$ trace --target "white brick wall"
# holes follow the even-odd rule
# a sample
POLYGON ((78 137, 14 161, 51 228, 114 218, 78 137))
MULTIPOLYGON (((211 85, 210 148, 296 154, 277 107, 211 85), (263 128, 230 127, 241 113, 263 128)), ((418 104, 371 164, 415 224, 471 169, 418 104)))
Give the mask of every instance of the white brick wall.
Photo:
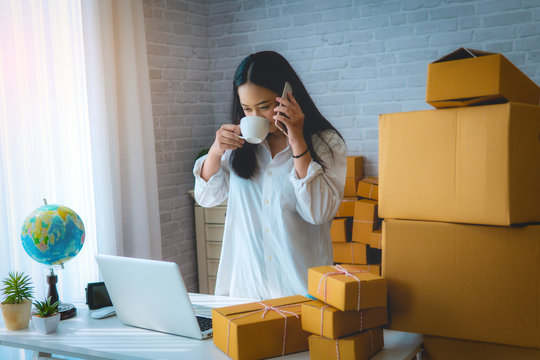
POLYGON ((207 1, 193 0, 172 1, 168 0, 144 0, 144 8, 154 125, 162 239, 164 259, 178 263, 189 291, 198 291, 195 235, 193 213, 193 202, 187 191, 193 188, 192 169, 195 157, 199 150, 211 142, 215 133, 213 112, 214 108, 210 86, 211 75, 208 42, 209 7, 207 1))
POLYGON ((164 251, 165 257, 180 262, 185 276, 195 281, 196 275, 192 204, 185 192, 194 185, 191 173, 193 158, 199 148, 211 145, 216 128, 229 120, 233 71, 241 59, 254 51, 273 50, 283 53, 297 71, 320 109, 345 137, 350 155, 362 155, 367 158, 366 173, 377 175, 378 145, 378 117, 379 113, 430 109, 424 101, 427 63, 461 46, 502 53, 540 85, 540 0, 240 0, 145 0, 145 11, 155 128, 164 251))

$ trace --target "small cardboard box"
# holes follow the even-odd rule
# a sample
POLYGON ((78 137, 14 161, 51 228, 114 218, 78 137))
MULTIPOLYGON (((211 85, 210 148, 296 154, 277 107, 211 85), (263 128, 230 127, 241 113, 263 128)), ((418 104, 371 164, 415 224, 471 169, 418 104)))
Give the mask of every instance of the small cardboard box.
POLYGON ((368 243, 373 231, 381 228, 381 220, 378 216, 378 202, 374 200, 364 199, 360 199, 355 202, 355 208, 353 220, 352 241, 355 242, 368 243))
POLYGON ((335 217, 353 217, 354 215, 354 211, 355 201, 359 199, 358 198, 357 196, 348 196, 344 197, 340 205, 336 214, 335 213, 335 217))
POLYGON ((352 228, 352 218, 335 218, 332 222, 330 232, 332 242, 349 242, 351 238, 352 228))
POLYGON ((360 177, 356 178, 352 177, 346 177, 345 181, 344 194, 345 197, 356 197, 358 183, 359 183, 361 179, 360 177))
POLYGON ((370 235, 368 244, 371 248, 382 249, 382 230, 374 230, 370 235))
POLYGON ((384 248, 383 275, 388 281, 390 329, 438 336, 526 347, 540 348, 540 293, 538 286, 540 275, 540 224, 523 227, 502 227, 388 219, 384 221, 383 236, 384 248))
POLYGON ((378 200, 378 177, 365 177, 358 183, 357 190, 357 195, 361 197, 374 200, 378 200))
POLYGON ((381 114, 379 124, 379 170, 379 216, 383 218, 420 220, 507 226, 516 223, 540 222, 540 130, 540 106, 512 103, 503 104, 388 114, 381 114))
POLYGON ((363 157, 361 156, 347 156, 347 161, 346 178, 362 178, 363 176, 363 157))
POLYGON ((277 356, 307 350, 308 346, 307 338, 309 334, 301 329, 301 304, 312 300, 299 295, 233 306, 212 309, 213 332, 213 343, 230 357, 236 360, 257 359, 277 356), (272 309, 264 308, 271 305, 272 309))
POLYGON ((302 328, 306 331, 321 336, 334 339, 373 328, 385 325, 388 321, 387 307, 383 307, 348 311, 341 311, 320 301, 316 300, 302 304, 302 328))
POLYGON ((537 105, 540 105, 540 88, 529 78, 502 55, 470 49, 461 48, 445 56, 428 65, 426 95, 426 102, 437 108, 473 105, 482 103, 507 101, 537 105))
POLYGON ((351 265, 338 265, 334 266, 324 266, 308 268, 308 294, 342 311, 357 310, 378 307, 385 307, 387 303, 387 286, 386 279, 351 265), (345 275, 347 271, 349 276, 345 275))
POLYGON ((375 328, 363 332, 348 336, 335 340, 322 337, 315 335, 310 335, 309 340, 310 360, 344 360, 348 359, 363 360, 371 358, 375 354, 383 348, 384 344, 383 332, 382 328, 375 328))
POLYGON ((347 242, 348 243, 340 242, 332 242, 333 252, 333 257, 334 263, 362 264, 368 264, 368 257, 367 253, 368 245, 359 243, 347 242))
POLYGON ((480 359, 499 360, 527 360, 540 359, 540 350, 531 348, 519 347, 498 344, 483 342, 479 342, 449 338, 431 336, 427 335, 423 335, 423 359, 428 360, 476 360, 480 359))

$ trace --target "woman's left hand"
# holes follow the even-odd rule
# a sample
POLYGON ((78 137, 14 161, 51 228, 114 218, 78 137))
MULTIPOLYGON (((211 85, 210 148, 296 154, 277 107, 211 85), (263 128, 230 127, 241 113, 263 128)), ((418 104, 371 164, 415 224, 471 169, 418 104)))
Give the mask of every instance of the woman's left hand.
POLYGON ((287 93, 287 99, 278 97, 276 99, 280 105, 279 105, 273 109, 276 113, 273 118, 283 123, 287 128, 288 137, 291 147, 299 143, 305 143, 303 135, 304 114, 296 100, 291 93, 287 93))

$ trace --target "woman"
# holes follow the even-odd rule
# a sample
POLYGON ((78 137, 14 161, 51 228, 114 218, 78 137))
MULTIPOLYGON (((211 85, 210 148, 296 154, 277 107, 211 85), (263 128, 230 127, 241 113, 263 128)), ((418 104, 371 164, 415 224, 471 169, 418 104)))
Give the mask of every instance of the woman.
POLYGON ((228 199, 222 250, 214 294, 257 299, 266 299, 298 294, 307 295, 307 268, 317 266, 333 264, 330 230, 331 221, 343 197, 346 169, 346 146, 340 134, 319 112, 298 76, 285 58, 274 52, 267 51, 249 55, 238 65, 233 81, 233 124, 224 124, 216 133, 216 138, 207 155, 197 160, 194 167, 196 200, 203 207, 215 206, 228 199), (239 124, 241 117, 254 115, 266 118, 271 126, 265 141, 257 145, 249 144, 239 137, 241 133, 239 124), (294 89, 283 98, 277 95, 282 93, 286 81, 294 89), (276 124, 287 133, 281 131, 276 124))

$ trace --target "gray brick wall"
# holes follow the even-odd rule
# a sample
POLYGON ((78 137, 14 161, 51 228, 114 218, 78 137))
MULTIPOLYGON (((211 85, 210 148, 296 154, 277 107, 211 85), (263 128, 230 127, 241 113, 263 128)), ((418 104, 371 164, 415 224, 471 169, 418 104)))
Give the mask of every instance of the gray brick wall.
POLYGON ((196 273, 185 273, 190 269, 195 270, 194 239, 191 201, 185 192, 194 184, 191 173, 193 157, 199 148, 210 145, 217 127, 229 120, 232 75, 238 62, 246 55, 261 50, 274 50, 283 54, 298 72, 321 111, 344 134, 350 155, 362 155, 367 158, 365 171, 372 176, 378 174, 378 114, 382 113, 430 109, 424 101, 427 63, 462 46, 502 53, 540 85, 540 0, 418 0, 213 0, 197 1, 145 0, 145 16, 153 100, 164 252, 166 258, 182 261, 184 275, 195 280, 196 273))

